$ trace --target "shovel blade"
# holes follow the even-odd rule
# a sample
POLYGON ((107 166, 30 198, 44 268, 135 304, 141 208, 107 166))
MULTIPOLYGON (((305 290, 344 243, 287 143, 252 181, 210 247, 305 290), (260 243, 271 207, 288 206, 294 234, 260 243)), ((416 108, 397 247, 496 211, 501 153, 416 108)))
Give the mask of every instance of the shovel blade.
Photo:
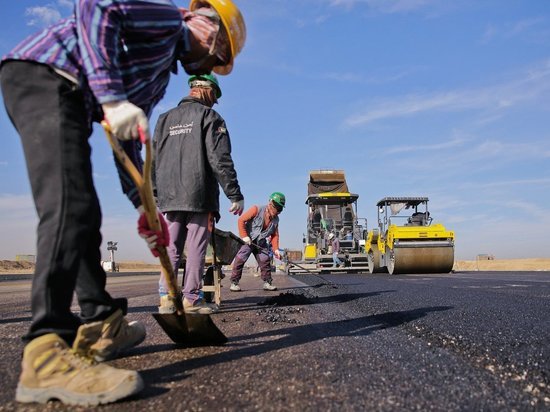
POLYGON ((172 341, 178 344, 189 346, 201 346, 222 345, 227 342, 227 338, 218 328, 211 319, 209 315, 196 314, 190 315, 189 314, 181 315, 176 313, 168 314, 153 313, 152 315, 172 341))
POLYGON ((215 324, 209 315, 203 314, 185 314, 190 341, 192 345, 206 346, 211 345, 224 345, 228 340, 227 338, 215 324))

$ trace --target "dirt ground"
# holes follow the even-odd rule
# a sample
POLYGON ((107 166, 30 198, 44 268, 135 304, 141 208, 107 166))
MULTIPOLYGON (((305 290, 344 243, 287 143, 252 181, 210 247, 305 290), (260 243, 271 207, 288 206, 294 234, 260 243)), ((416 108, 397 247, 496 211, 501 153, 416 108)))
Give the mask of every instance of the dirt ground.
POLYGON ((485 271, 550 271, 550 258, 534 258, 530 259, 498 259, 490 260, 468 261, 456 261, 453 269, 456 271, 474 271, 478 270, 485 271))
POLYGON ((30 262, 20 261, 0 260, 0 273, 32 273, 34 269, 34 263, 30 262))
MULTIPOLYGON (((491 260, 469 261, 462 260, 456 261, 453 269, 456 271, 474 271, 478 270, 487 271, 550 271, 550 258, 535 258, 533 259, 499 259, 491 260)), ((34 269, 34 263, 22 261, 0 260, 0 273, 17 273, 26 274, 33 273, 34 269)), ((116 262, 119 264, 120 272, 141 271, 160 271, 160 265, 150 264, 137 261, 130 261, 126 262, 116 262)))
MULTIPOLYGON (((0 260, 0 273, 16 273, 26 274, 33 273, 35 264, 31 262, 21 261, 4 260, 0 260)), ((126 262, 117 262, 120 272, 139 271, 160 271, 160 265, 146 263, 138 261, 132 261, 126 262)))

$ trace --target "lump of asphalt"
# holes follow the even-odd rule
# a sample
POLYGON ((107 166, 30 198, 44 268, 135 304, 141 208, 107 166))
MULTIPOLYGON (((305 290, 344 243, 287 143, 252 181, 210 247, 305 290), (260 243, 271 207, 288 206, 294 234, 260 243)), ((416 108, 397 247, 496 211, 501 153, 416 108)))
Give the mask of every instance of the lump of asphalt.
POLYGON ((286 306, 301 305, 305 305, 313 303, 312 299, 302 294, 297 294, 289 292, 284 292, 286 293, 281 293, 277 296, 270 297, 258 303, 257 305, 264 306, 286 306))

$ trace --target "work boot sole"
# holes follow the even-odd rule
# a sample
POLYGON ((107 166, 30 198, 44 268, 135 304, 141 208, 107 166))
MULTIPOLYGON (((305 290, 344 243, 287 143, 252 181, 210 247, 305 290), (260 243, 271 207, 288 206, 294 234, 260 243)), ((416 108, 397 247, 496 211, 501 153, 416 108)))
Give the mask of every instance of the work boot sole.
POLYGON ((62 387, 42 388, 28 388, 19 384, 16 390, 16 401, 23 403, 46 403, 54 398, 65 404, 71 405, 90 406, 111 403, 135 394, 141 391, 144 386, 143 381, 138 373, 133 371, 129 371, 128 376, 116 386, 107 391, 93 394, 83 394, 69 391, 62 387))
POLYGON ((215 312, 213 309, 209 308, 185 308, 184 311, 185 313, 190 315, 203 314, 209 315, 214 313, 215 312))
POLYGON ((171 308, 163 308, 159 307, 159 309, 158 313, 161 314, 172 314, 176 313, 176 309, 175 307, 171 308))

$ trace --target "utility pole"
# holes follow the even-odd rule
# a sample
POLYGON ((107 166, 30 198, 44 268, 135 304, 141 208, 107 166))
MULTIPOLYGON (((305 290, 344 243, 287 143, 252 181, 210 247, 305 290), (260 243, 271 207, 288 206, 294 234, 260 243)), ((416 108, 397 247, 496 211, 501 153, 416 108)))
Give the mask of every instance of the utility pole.
POLYGON ((114 257, 114 253, 117 249, 117 246, 118 242, 108 241, 107 244, 107 249, 110 253, 110 271, 114 272, 118 270, 116 266, 114 257))

